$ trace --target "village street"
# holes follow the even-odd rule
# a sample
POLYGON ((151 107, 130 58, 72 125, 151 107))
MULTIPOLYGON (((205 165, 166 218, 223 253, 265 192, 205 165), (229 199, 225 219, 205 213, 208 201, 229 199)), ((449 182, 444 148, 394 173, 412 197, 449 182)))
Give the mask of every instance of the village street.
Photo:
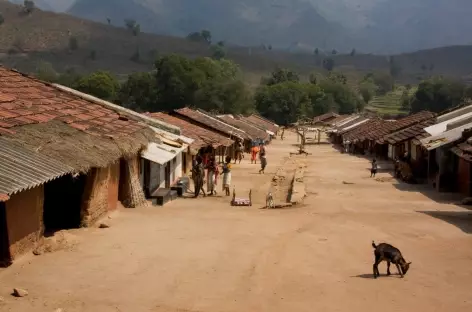
POLYGON ((238 197, 247 197, 248 189, 253 189, 254 206, 250 207, 230 207, 230 198, 221 197, 221 184, 217 198, 180 199, 165 206, 121 210, 110 219, 111 227, 107 229, 89 228, 72 232, 80 243, 68 249, 38 256, 27 255, 7 269, 0 270, 0 311, 54 311, 61 307, 64 312, 159 311, 165 312, 320 311, 472 311, 472 215, 467 209, 436 201, 419 192, 410 191, 415 187, 395 182, 388 173, 380 173, 377 180, 369 178, 369 159, 339 153, 329 144, 309 145, 305 178, 308 196, 302 205, 284 209, 264 210, 265 196, 277 165, 295 148, 296 136, 286 132, 286 140, 277 139, 267 148, 269 164, 264 175, 258 175, 259 165, 251 165, 247 153, 242 164, 233 168, 233 183, 238 197), (407 260, 413 263, 404 280, 398 277, 394 266, 390 277, 385 276, 386 264, 378 266, 382 275, 376 281, 372 277, 373 251, 371 241, 388 242, 399 248, 407 260), (14 286, 28 290, 29 296, 21 298, 9 296, 14 286))

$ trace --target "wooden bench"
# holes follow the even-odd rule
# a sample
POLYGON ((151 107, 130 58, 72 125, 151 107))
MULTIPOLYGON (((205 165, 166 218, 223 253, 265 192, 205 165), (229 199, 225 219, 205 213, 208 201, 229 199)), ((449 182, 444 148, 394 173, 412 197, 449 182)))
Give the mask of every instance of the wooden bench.
POLYGON ((252 206, 252 190, 249 191, 249 198, 236 198, 235 189, 233 189, 233 196, 231 202, 231 206, 252 206))

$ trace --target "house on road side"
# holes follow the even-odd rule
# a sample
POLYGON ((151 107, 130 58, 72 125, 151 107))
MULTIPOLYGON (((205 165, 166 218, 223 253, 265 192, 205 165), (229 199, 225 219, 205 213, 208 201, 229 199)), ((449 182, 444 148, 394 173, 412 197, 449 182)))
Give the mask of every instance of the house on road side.
MULTIPOLYGON (((134 111, 127 112, 87 98, 61 86, 49 84, 15 71, 0 67, 0 134, 2 141, 0 148, 0 221, 1 261, 8 263, 40 242, 44 232, 53 232, 59 230, 92 225, 108 212, 116 209, 119 200, 127 207, 134 207, 143 203, 145 199, 139 183, 139 154, 152 142, 157 141, 155 133, 149 126, 135 118, 134 111)), ((154 126, 179 134, 181 130, 155 121, 154 126)))

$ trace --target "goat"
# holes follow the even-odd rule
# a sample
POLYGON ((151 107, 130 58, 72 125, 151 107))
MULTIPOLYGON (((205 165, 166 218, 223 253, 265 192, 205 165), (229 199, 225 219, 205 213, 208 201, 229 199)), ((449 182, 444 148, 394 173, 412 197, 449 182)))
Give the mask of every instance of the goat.
POLYGON ((273 193, 269 192, 266 197, 266 208, 275 208, 275 207, 272 194, 273 193))
POLYGON ((387 261, 387 275, 390 275, 390 264, 392 263, 396 265, 398 271, 402 279, 409 269, 411 262, 406 262, 401 253, 400 250, 389 244, 383 243, 376 245, 374 241, 372 241, 372 245, 374 249, 375 261, 373 268, 374 278, 377 278, 380 274, 378 267, 379 263, 383 261, 387 261))

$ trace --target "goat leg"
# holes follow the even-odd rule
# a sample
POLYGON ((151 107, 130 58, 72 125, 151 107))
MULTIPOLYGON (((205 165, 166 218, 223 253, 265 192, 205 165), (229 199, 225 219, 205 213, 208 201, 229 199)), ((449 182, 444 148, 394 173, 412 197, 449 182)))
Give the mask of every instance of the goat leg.
POLYGON ((391 276, 390 267, 391 262, 389 261, 387 261, 387 273, 388 277, 390 274, 391 276))
POLYGON ((404 276, 400 266, 398 263, 395 263, 396 266, 398 271, 401 276, 402 279, 404 276))

